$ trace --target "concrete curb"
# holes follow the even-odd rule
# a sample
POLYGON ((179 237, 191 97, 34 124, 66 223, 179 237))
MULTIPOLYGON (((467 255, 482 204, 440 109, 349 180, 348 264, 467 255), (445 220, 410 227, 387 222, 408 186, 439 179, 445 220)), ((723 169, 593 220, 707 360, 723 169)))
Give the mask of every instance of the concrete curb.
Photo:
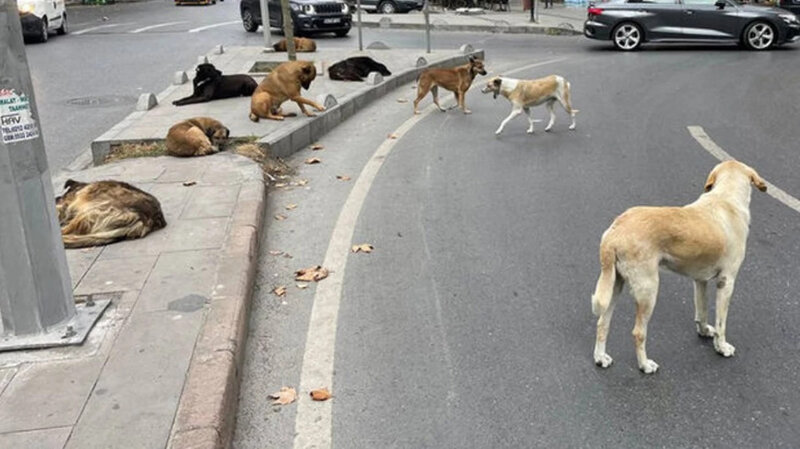
POLYGON ((370 85, 337 99, 338 104, 310 120, 287 126, 281 130, 270 134, 257 141, 267 146, 270 155, 278 157, 286 157, 308 146, 342 122, 353 115, 368 104, 405 84, 415 81, 421 71, 430 68, 466 63, 470 56, 484 58, 484 50, 477 50, 466 54, 449 57, 421 67, 414 67, 394 74, 377 85, 370 85))
MULTIPOLYGON (((517 25, 466 25, 444 24, 433 24, 431 28, 437 31, 464 32, 485 32, 507 34, 533 34, 556 35, 583 35, 582 31, 558 27, 552 27, 517 25)), ((397 23, 381 24, 377 22, 373 23, 362 22, 363 28, 383 28, 413 30, 425 30, 425 24, 407 23, 397 23)))
POLYGON ((256 273, 260 230, 263 222, 266 188, 264 182, 252 180, 242 185, 233 214, 227 240, 220 255, 220 264, 216 274, 216 284, 211 296, 209 309, 194 350, 167 447, 171 449, 220 449, 229 447, 233 438, 244 352, 248 327, 249 309, 256 273))

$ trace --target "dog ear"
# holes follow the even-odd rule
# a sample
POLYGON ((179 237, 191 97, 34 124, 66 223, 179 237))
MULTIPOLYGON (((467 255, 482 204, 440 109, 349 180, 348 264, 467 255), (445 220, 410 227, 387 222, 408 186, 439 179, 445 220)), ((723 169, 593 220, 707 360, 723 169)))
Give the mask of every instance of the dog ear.
POLYGON ((759 190, 763 192, 767 192, 767 186, 765 181, 754 169, 750 168, 749 172, 750 180, 753 186, 754 186, 759 190))
POLYGON ((229 138, 230 134, 230 131, 226 126, 225 131, 225 137, 226 139, 229 138))
POLYGON ((501 78, 499 77, 498 77, 494 79, 493 83, 495 87, 493 91, 493 98, 496 99, 499 93, 502 82, 501 78))
POLYGON ((469 61, 470 63, 474 63, 476 59, 475 58, 475 57, 471 55, 470 57, 469 55, 469 61))
POLYGON ((716 167, 709 175, 705 183, 704 190, 706 192, 708 192, 712 190, 715 183, 716 183, 717 173, 716 167))
POLYGON ((74 187, 83 185, 84 183, 77 181, 74 180, 70 178, 66 180, 63 189, 68 190, 74 187))

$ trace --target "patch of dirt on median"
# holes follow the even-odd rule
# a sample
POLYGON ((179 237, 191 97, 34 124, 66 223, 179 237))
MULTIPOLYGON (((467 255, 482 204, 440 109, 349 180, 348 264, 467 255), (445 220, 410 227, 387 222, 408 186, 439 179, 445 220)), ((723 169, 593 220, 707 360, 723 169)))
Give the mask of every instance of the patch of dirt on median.
POLYGON ((154 157, 166 155, 166 145, 162 142, 151 142, 149 143, 125 143, 112 146, 109 153, 104 160, 104 164, 115 162, 121 160, 140 157, 154 157))
POLYGON ((255 143, 239 143, 228 147, 236 154, 247 157, 259 164, 263 172, 265 177, 268 181, 275 182, 279 179, 283 179, 294 174, 294 169, 287 164, 280 158, 271 157, 268 153, 267 149, 262 147, 255 143))

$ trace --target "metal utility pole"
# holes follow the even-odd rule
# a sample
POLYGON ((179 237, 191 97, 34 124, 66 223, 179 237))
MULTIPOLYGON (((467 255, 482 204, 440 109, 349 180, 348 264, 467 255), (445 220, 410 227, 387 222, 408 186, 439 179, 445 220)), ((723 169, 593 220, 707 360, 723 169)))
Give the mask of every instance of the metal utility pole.
POLYGON ((531 0, 531 4, 530 13, 531 16, 530 21, 534 23, 538 23, 539 21, 539 0, 531 0))
POLYGON ((357 13, 358 37, 359 51, 363 51, 362 31, 361 8, 361 2, 362 1, 358 0, 356 2, 357 13))
POLYGON ((430 29, 429 8, 430 0, 425 0, 423 8, 424 19, 425 23, 426 43, 426 51, 428 54, 431 53, 430 29))
POLYGON ((0 0, 0 319, 0 350, 7 350, 81 343, 102 309, 93 303, 93 318, 87 323, 86 315, 77 312, 72 294, 70 278, 55 208, 54 196, 43 142, 39 127, 37 110, 21 30, 16 0, 0 0))
POLYGON ((265 51, 271 52, 273 50, 271 42, 271 33, 269 17, 268 2, 267 0, 260 0, 261 15, 262 23, 262 30, 264 39, 265 51))
POLYGON ((296 51, 294 43, 294 31, 293 22, 290 11, 289 0, 281 0, 282 20, 284 32, 284 36, 287 42, 287 48, 288 60, 292 61, 296 61, 296 51))

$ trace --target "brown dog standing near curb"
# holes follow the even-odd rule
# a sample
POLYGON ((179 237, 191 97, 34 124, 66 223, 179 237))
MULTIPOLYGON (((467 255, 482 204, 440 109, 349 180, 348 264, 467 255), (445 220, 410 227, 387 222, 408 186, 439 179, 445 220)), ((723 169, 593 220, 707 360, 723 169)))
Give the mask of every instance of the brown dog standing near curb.
MULTIPOLYGON (((294 38, 295 50, 297 52, 316 52, 316 44, 314 40, 308 38, 296 37, 294 38)), ((281 39, 280 41, 273 45, 273 49, 277 52, 287 52, 287 39, 281 39)))
POLYGON ((422 72, 418 80, 418 95, 414 102, 414 114, 419 114, 418 107, 418 103, 430 92, 432 93, 434 102, 441 112, 447 111, 439 105, 438 98, 438 85, 454 93, 458 105, 466 115, 472 112, 465 107, 465 95, 474 79, 478 74, 483 75, 487 74, 482 60, 470 56, 467 64, 451 68, 439 68, 429 69, 422 72))
POLYGON ((230 131, 220 122, 210 117, 196 117, 176 123, 169 130, 166 139, 166 148, 169 155, 180 157, 202 156, 219 152, 219 145, 229 137, 230 131))
POLYGON ((250 119, 257 123, 260 117, 275 120, 283 120, 285 116, 293 116, 293 114, 283 114, 280 107, 282 103, 288 100, 294 101, 306 116, 312 117, 316 115, 307 111, 304 105, 308 105, 319 111, 325 111, 324 107, 311 100, 301 97, 301 88, 308 90, 312 81, 316 78, 316 69, 313 63, 309 61, 289 61, 279 65, 261 82, 252 96, 250 119))

